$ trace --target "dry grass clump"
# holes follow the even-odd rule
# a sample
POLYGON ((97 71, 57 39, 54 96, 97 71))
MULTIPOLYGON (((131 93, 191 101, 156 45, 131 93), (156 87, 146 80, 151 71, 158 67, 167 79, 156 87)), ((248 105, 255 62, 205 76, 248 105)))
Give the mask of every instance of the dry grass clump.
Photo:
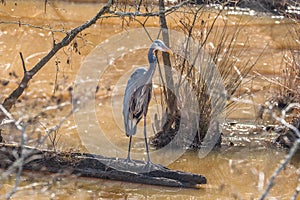
MULTIPOLYGON (((291 124, 299 130, 300 126, 300 105, 299 107, 300 101, 300 67, 299 63, 300 59, 300 50, 292 50, 284 56, 284 64, 282 72, 282 80, 279 79, 280 86, 275 91, 274 95, 271 98, 271 100, 274 104, 274 108, 282 112, 284 110, 288 115, 284 116, 286 121, 291 124)), ((293 131, 286 127, 285 129, 276 140, 280 145, 284 147, 291 148, 298 137, 297 137, 293 131)))
MULTIPOLYGON (((175 67, 176 71, 180 72, 181 76, 175 83, 176 86, 182 86, 182 81, 187 81, 194 92, 198 106, 198 126, 194 133, 188 132, 186 134, 186 139, 192 134, 196 135, 191 139, 193 140, 184 142, 185 138, 179 137, 176 143, 186 148, 199 149, 209 144, 210 140, 214 140, 214 146, 219 146, 221 143, 221 134, 219 129, 220 125, 218 119, 225 115, 225 110, 230 108, 235 103, 230 100, 235 94, 241 85, 243 80, 255 64, 249 60, 241 60, 240 57, 247 49, 246 44, 243 47, 235 48, 239 42, 239 37, 240 29, 238 25, 233 28, 229 26, 223 15, 221 18, 221 12, 213 16, 211 15, 205 16, 205 11, 198 9, 190 9, 189 12, 183 14, 181 20, 179 21, 181 29, 186 33, 188 42, 182 45, 186 48, 183 48, 186 55, 185 57, 175 56, 175 67), (187 58, 192 51, 198 51, 197 57, 199 65, 195 65, 195 62, 188 62, 187 58), (196 42, 199 49, 190 49, 189 42, 196 42), (220 75, 219 78, 215 75, 216 71, 220 75), (191 144, 188 148, 185 144, 191 144), (210 128, 209 135, 207 134, 210 128)), ((158 148, 160 148, 167 144, 175 137, 177 129, 171 130, 161 130, 152 140, 152 144, 158 148)), ((183 98, 186 94, 179 91, 176 95, 180 99, 179 106, 185 104, 185 101, 192 102, 190 98, 183 98)), ((191 110, 191 113, 195 112, 191 110)))
MULTIPOLYGON (((285 52, 282 59, 281 72, 280 76, 274 79, 270 80, 276 89, 272 90, 272 94, 267 101, 271 102, 273 107, 278 110, 282 110, 292 103, 300 103, 300 32, 299 28, 295 27, 291 33, 293 40, 291 40, 297 44, 295 45, 292 44, 288 46, 296 47, 285 52)), ((293 116, 296 117, 300 114, 298 112, 294 112, 293 116)))
POLYGON ((271 99, 277 103, 276 105, 280 111, 285 108, 290 104, 293 103, 299 103, 300 101, 300 64, 299 62, 300 58, 300 54, 299 50, 291 50, 285 54, 283 58, 283 62, 281 78, 278 79, 278 84, 279 86, 275 92, 271 99))
MULTIPOLYGON (((291 124, 298 129, 300 128, 300 34, 299 23, 291 30, 291 35, 293 44, 289 45, 293 48, 284 53, 281 67, 282 69, 280 77, 270 80, 275 87, 272 93, 268 99, 270 105, 267 110, 267 112, 272 114, 277 111, 277 117, 283 118, 287 122, 291 124)), ((285 147, 291 147, 297 138, 298 138, 292 130, 287 127, 280 135, 277 139, 276 142, 285 147)))

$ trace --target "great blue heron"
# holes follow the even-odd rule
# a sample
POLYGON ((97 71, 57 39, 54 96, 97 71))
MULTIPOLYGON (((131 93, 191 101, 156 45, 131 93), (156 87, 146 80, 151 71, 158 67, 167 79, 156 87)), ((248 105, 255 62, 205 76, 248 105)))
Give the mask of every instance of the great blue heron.
POLYGON ((137 125, 143 116, 144 118, 144 134, 146 150, 148 159, 147 164, 151 163, 150 159, 147 139, 146 126, 146 117, 149 103, 151 98, 152 90, 152 78, 155 71, 156 66, 156 62, 155 51, 167 52, 172 55, 172 51, 160 40, 155 40, 150 47, 148 53, 149 69, 144 68, 140 67, 135 70, 128 81, 125 92, 123 103, 123 111, 124 123, 126 132, 126 136, 130 136, 128 150, 128 155, 126 161, 127 165, 130 160, 130 152, 131 146, 132 136, 136 134, 137 125))

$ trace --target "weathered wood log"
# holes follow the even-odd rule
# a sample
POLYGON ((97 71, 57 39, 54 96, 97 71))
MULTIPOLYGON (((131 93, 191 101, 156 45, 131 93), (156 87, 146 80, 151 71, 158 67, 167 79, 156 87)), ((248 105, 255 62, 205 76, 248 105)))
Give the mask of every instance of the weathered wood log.
POLYGON ((43 171, 55 173, 61 173, 74 174, 79 176, 90 177, 139 183, 146 184, 175 187, 196 188, 201 184, 206 184, 206 179, 204 176, 181 171, 171 170, 161 165, 154 164, 149 166, 144 162, 136 160, 127 164, 124 159, 112 158, 104 157, 99 155, 84 153, 79 153, 57 152, 46 150, 42 150, 26 146, 22 148, 19 146, 0 143, 0 161, 1 159, 0 168, 8 168, 19 158, 23 156, 24 160, 23 169, 37 171, 43 171))

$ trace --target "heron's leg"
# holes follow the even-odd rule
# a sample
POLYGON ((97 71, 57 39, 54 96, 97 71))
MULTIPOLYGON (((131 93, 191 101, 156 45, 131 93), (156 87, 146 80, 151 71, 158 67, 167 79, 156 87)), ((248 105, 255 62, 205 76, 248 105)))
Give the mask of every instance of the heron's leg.
POLYGON ((146 127, 146 115, 144 115, 144 131, 145 143, 147 155, 148 160, 147 163, 148 163, 152 162, 150 160, 149 151, 147 138, 146 127))
POLYGON ((128 155, 126 159, 126 164, 128 167, 128 161, 131 161, 130 157, 130 153, 131 147, 132 136, 130 136, 128 148, 128 155))
POLYGON ((158 169, 162 168, 160 169, 164 168, 163 166, 152 163, 150 159, 148 144, 147 138, 146 127, 146 115, 144 115, 144 133, 145 141, 146 149, 148 160, 146 166, 148 168, 148 172, 150 172, 151 169, 158 169))

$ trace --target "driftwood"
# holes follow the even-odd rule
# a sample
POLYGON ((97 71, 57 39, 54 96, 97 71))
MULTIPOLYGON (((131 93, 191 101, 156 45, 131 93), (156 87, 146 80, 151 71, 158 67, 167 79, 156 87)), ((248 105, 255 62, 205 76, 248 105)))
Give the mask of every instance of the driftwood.
POLYGON ((51 172, 54 173, 61 173, 74 174, 80 176, 106 179, 123 181, 146 184, 175 187, 196 188, 201 184, 206 184, 206 178, 201 175, 178 171, 169 169, 161 165, 154 164, 156 165, 147 166, 145 162, 135 160, 134 162, 126 164, 125 159, 109 158, 93 154, 81 153, 75 153, 57 152, 32 148, 27 146, 22 148, 20 146, 4 144, 0 144, 0 158, 1 160, 0 167, 7 169, 19 158, 24 158, 23 169, 27 170, 51 172))

